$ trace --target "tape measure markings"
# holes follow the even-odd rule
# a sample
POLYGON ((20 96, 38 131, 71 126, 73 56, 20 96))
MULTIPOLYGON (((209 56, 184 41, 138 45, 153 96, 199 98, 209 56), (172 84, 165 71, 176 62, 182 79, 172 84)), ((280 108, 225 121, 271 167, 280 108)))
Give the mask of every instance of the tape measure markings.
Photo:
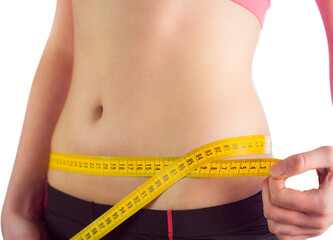
MULTIPOLYGON (((68 160, 64 161, 54 156, 50 158, 50 169, 60 170, 68 172, 92 175, 111 176, 135 176, 150 177, 167 167, 170 164, 163 164, 152 161, 148 163, 137 162, 136 160, 107 164, 111 166, 104 170, 101 163, 95 163, 94 165, 80 164, 79 165, 78 160, 68 160)), ((211 162, 202 164, 201 166, 197 168, 187 175, 187 177, 226 177, 235 172, 239 177, 243 174, 258 174, 262 172, 261 169, 269 168, 271 164, 272 164, 280 160, 275 158, 257 158, 253 159, 247 159, 215 160, 211 162)))
MULTIPOLYGON (((271 143, 269 137, 261 135, 251 135, 220 140, 207 144, 192 151, 179 158, 174 159, 168 162, 168 166, 165 166, 155 174, 155 161, 147 161, 140 157, 129 157, 138 160, 131 162, 137 175, 153 174, 152 177, 90 224, 73 237, 71 239, 77 240, 100 239, 167 189, 182 178, 193 172, 199 172, 202 170, 201 176, 219 176, 221 171, 226 176, 256 176, 269 175, 268 170, 269 166, 280 159, 270 158, 218 160, 218 159, 251 154, 271 153, 271 143), (217 167, 220 163, 220 172, 217 174, 217 167), (212 166, 215 167, 212 172, 212 166)), ((76 171, 84 169, 85 174, 95 174, 97 168, 103 167, 102 173, 107 175, 119 173, 123 175, 129 173, 128 169, 129 161, 116 156, 119 161, 115 163, 111 161, 112 157, 102 157, 86 156, 82 159, 75 163, 66 159, 61 159, 51 167, 66 171, 76 171), (104 169, 104 164, 106 164, 107 169, 104 169), (101 164, 99 159, 103 159, 101 164), (64 163, 65 166, 60 166, 64 163)), ((164 158, 156 158, 152 157, 151 159, 157 159, 164 160, 164 158)), ((71 156, 76 159, 80 156, 71 156)))

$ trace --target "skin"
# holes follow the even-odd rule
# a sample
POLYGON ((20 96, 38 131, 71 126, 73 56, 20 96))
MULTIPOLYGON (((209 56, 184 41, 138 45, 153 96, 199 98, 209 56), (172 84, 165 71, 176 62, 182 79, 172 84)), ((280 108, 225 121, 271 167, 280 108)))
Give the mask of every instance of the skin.
MULTIPOLYGON (((137 2, 100 0, 98 4, 87 0, 73 1, 73 10, 69 0, 58 0, 53 26, 34 79, 30 94, 19 146, 2 213, 1 227, 5 239, 47 239, 42 219, 43 213, 42 205, 45 179, 49 180, 50 185, 64 192, 88 201, 113 205, 144 182, 145 178, 109 176, 105 177, 78 175, 48 170, 48 157, 51 150, 55 151, 90 155, 139 156, 180 156, 209 142, 230 137, 255 134, 270 135, 268 125, 261 105, 251 80, 251 66, 255 48, 260 34, 260 24, 254 15, 240 6, 228 0, 180 1, 144 1, 137 2)), ((183 179, 145 207, 152 209, 192 209, 228 203, 245 198, 261 190, 264 177, 220 178, 183 179)), ((272 157, 268 155, 252 155, 245 158, 272 157)))
POLYGON ((58 0, 54 22, 34 78, 31 89, 18 149, 10 181, 1 214, 1 225, 3 237, 7 240, 16 239, 36 240, 37 239, 47 239, 47 234, 43 225, 43 209, 44 183, 47 175, 48 163, 48 158, 50 150, 50 141, 56 123, 64 104, 71 78, 73 61, 73 55, 72 20, 69 13, 70 9, 64 4, 65 0, 62 1, 58 0))
MULTIPOLYGON (((99 1, 98 3, 86 0, 73 1, 74 34, 75 38, 73 76, 67 100, 53 134, 51 142, 51 150, 62 152, 92 155, 127 156, 181 156, 192 150, 209 142, 234 136, 257 134, 270 135, 267 122, 261 105, 251 80, 251 63, 260 32, 260 23, 254 15, 243 7, 228 0, 164 1, 146 0, 135 4, 131 1, 99 1)), ((263 177, 243 178, 184 178, 144 207, 151 209, 192 209, 223 204, 243 199, 260 191, 263 177)), ((89 176, 81 174, 74 174, 53 170, 48 170, 48 183, 55 188, 78 198, 104 204, 115 204, 146 181, 147 177, 89 176)), ((260 156, 251 155, 246 157, 252 158, 260 156)))
POLYGON ((276 234, 280 240, 292 239, 301 240, 320 235, 328 229, 333 222, 333 147, 329 146, 323 146, 310 151, 293 155, 273 165, 270 170, 273 177, 266 178, 263 184, 262 194, 264 210, 264 214, 268 221, 270 231, 276 234), (287 178, 312 169, 316 169, 318 174, 319 188, 303 191, 291 189, 285 187, 285 182, 287 178))
MULTIPOLYGON (((268 178, 263 182, 262 191, 264 214, 268 221, 269 228, 271 232, 277 235, 280 240, 301 240, 321 235, 324 232, 333 224, 333 176, 332 172, 333 166, 333 146, 322 146, 311 151, 295 154, 273 165, 270 169, 272 176, 268 178), (319 182, 319 188, 305 191, 299 191, 285 187, 285 182, 287 178, 304 172, 311 169, 316 169, 319 182)), ((317 5, 321 15, 324 24, 328 42, 330 62, 330 69, 332 69, 333 45, 332 46, 333 34, 333 0, 316 0, 317 5)), ((333 104, 333 75, 330 70, 330 81, 332 101, 333 104)))

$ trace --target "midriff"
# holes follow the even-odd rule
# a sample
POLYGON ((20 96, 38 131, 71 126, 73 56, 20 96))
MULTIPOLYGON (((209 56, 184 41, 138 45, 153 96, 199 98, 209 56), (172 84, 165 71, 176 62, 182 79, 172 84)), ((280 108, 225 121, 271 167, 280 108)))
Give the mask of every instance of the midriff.
MULTIPOLYGON (((205 144, 226 138, 249 135, 270 135, 269 129, 264 111, 252 81, 251 71, 253 57, 260 33, 260 24, 255 15, 229 0, 175 0, 115 1, 101 0, 97 1, 81 0, 73 0, 74 36, 74 61, 72 79, 67 98, 53 134, 51 144, 51 151, 84 155, 107 156, 146 156, 179 157, 205 144)), ((250 196, 261 190, 261 184, 265 177, 199 178, 188 178, 184 177, 143 208, 158 209, 192 209, 219 205, 236 201, 250 196)), ((50 169, 48 173, 48 182, 54 188, 78 198, 104 204, 115 204, 150 178, 149 177, 97 176, 69 173, 50 169)), ((235 157, 229 159, 244 158, 274 157, 268 153, 235 157)))

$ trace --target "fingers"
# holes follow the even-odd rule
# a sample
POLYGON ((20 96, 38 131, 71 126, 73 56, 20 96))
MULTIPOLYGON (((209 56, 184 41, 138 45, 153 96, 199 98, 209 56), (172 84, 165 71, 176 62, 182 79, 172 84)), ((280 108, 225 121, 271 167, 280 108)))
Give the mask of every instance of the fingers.
POLYGON ((310 151, 293 155, 272 165, 270 168, 270 172, 272 176, 282 178, 287 178, 304 172, 312 169, 329 168, 333 168, 333 146, 323 146, 310 151))
POLYGON ((296 236, 305 236, 303 235, 310 236, 317 236, 321 234, 322 233, 319 229, 305 228, 300 227, 292 225, 287 224, 283 224, 270 220, 268 220, 268 224, 270 232, 274 233, 276 235, 280 235, 291 236, 295 237, 296 236))
POLYGON ((320 227, 321 221, 320 223, 321 217, 315 217, 306 213, 292 210, 277 206, 272 203, 272 199, 269 187, 269 183, 266 179, 263 184, 262 190, 262 194, 264 210, 264 215, 268 220, 272 220, 276 222, 294 225, 303 227, 312 228, 320 227))
POLYGON ((281 239, 308 239, 306 238, 317 236, 321 234, 329 227, 332 222, 332 217, 329 215, 325 216, 319 215, 315 215, 300 211, 296 211, 291 209, 284 208, 276 205, 272 203, 272 198, 270 186, 269 181, 270 178, 268 178, 263 181, 262 190, 263 206, 264 210, 264 214, 267 219, 269 230, 276 235, 281 239))
POLYGON ((304 240, 310 238, 311 236, 306 235, 292 236, 280 234, 275 235, 277 236, 279 240, 304 240))
POLYGON ((296 154, 289 157, 272 165, 270 172, 273 177, 266 178, 263 182, 262 189, 262 196, 263 200, 264 214, 267 219, 269 230, 277 236, 281 240, 296 239, 301 240, 320 235, 327 230, 333 222, 333 147, 329 146, 323 146, 308 152, 296 154), (286 178, 302 173, 311 169, 316 169, 319 179, 319 189, 312 189, 305 191, 300 191, 293 189, 286 188, 285 185, 286 178))
POLYGON ((285 179, 275 178, 270 177, 268 181, 269 182, 270 196, 270 200, 273 205, 287 209, 302 212, 309 214, 315 214, 319 215, 323 214, 323 206, 324 192, 320 189, 313 189, 305 191, 300 191, 293 189, 285 188, 285 179))

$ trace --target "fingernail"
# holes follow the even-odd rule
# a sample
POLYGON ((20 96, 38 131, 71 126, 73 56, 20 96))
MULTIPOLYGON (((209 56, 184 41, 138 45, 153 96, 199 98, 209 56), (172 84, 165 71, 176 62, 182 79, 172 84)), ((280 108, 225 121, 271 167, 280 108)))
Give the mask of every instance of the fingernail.
POLYGON ((274 164, 269 168, 269 172, 273 177, 277 177, 285 173, 286 171, 286 165, 284 161, 280 161, 274 164))

